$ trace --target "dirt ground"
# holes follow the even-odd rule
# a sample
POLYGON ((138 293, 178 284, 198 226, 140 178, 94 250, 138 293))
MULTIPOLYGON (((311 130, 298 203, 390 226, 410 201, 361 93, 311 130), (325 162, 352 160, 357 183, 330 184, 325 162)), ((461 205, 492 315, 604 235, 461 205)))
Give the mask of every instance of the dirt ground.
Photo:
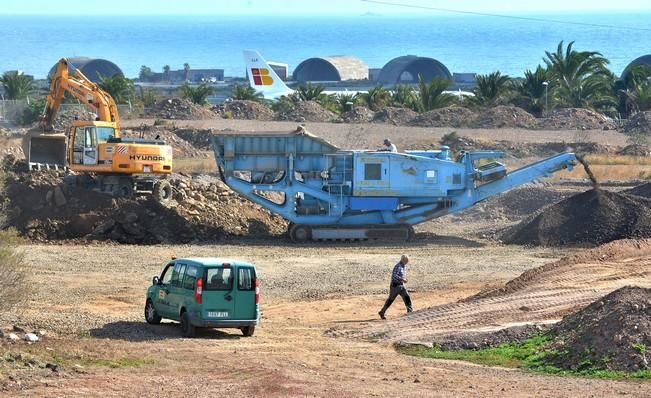
MULTIPOLYGON (((308 131, 331 142, 336 145, 348 149, 370 149, 382 146, 383 139, 388 136, 397 145, 399 150, 412 149, 423 149, 434 143, 438 143, 439 139, 445 134, 455 130, 458 135, 475 139, 491 141, 509 141, 535 143, 558 142, 571 142, 584 141, 587 137, 589 141, 605 145, 626 146, 627 136, 616 131, 590 130, 581 131, 567 130, 490 129, 446 128, 413 127, 378 124, 313 123, 309 122, 305 124, 308 131)), ((293 131, 299 123, 295 122, 259 121, 224 119, 173 121, 177 127, 211 128, 217 131, 227 129, 241 131, 293 131)), ((153 124, 154 120, 146 119, 136 119, 122 121, 123 128, 136 128, 144 123, 153 124)))
MULTIPOLYGON (((188 396, 224 395, 277 397, 294 396, 452 396, 513 397, 646 395, 648 383, 545 376, 516 370, 479 366, 461 362, 428 360, 404 356, 395 352, 392 345, 375 339, 330 337, 328 330, 387 325, 403 315, 402 303, 398 302, 388 311, 389 322, 378 320, 377 311, 385 298, 387 279, 399 253, 410 254, 409 284, 417 311, 438 304, 452 303, 473 294, 493 288, 531 268, 557 260, 563 253, 557 249, 506 247, 478 240, 439 236, 410 247, 342 244, 333 247, 248 241, 223 246, 136 246, 120 245, 74 246, 32 245, 23 247, 31 272, 32 299, 19 316, 23 326, 47 330, 46 339, 32 346, 3 344, 2 349, 13 350, 23 348, 38 355, 70 357, 59 372, 36 373, 21 382, 21 386, 6 380, 4 396, 188 396), (191 255, 242 257, 257 263, 262 281, 262 321, 253 338, 243 338, 237 330, 204 330, 197 339, 182 339, 176 325, 148 326, 141 315, 145 292, 151 278, 171 255, 191 255), (75 360, 120 360, 125 358, 142 361, 140 366, 85 366, 80 370, 74 367, 75 360)), ((7 314, 3 322, 19 322, 7 314)), ((494 315, 486 312, 484 321, 494 315)))

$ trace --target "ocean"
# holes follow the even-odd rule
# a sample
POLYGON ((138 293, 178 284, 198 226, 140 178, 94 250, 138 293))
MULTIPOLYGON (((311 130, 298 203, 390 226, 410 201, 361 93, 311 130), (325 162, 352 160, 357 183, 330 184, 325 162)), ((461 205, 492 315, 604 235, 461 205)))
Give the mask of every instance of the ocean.
POLYGON ((222 68, 227 76, 245 76, 241 49, 250 48, 259 50, 266 59, 289 64, 290 72, 305 58, 333 55, 355 55, 373 68, 380 68, 394 57, 410 54, 435 58, 446 65, 452 72, 488 73, 497 70, 512 76, 522 76, 526 69, 533 69, 541 63, 546 50, 553 51, 560 40, 576 42, 575 48, 600 52, 611 61, 611 70, 619 75, 629 62, 642 55, 651 53, 651 13, 594 13, 533 15, 532 17, 622 27, 612 28, 476 16, 456 16, 433 14, 418 16, 306 16, 302 17, 216 16, 0 16, 0 72, 8 70, 22 70, 39 78, 44 77, 60 57, 85 56, 109 59, 114 62, 130 77, 136 77, 142 64, 159 72, 165 64, 180 70, 187 61, 193 68, 222 68), (628 30, 623 27, 641 28, 649 30, 628 30))

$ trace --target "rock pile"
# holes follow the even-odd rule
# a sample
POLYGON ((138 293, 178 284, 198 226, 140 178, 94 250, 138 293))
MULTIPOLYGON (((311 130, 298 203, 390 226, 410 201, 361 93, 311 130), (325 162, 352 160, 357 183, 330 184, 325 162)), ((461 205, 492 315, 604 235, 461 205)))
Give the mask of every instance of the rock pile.
POLYGON ((213 119, 219 116, 210 110, 197 105, 186 99, 174 97, 158 101, 150 112, 149 116, 164 119, 189 120, 194 120, 213 119))
POLYGON ((631 372, 650 369, 651 353, 649 349, 651 343, 651 289, 630 286, 619 289, 597 300, 578 312, 567 316, 560 322, 554 326, 553 331, 556 336, 553 347, 559 354, 546 360, 551 364, 560 368, 578 371, 588 368, 599 368, 609 370, 631 372))
POLYGON ((418 115, 418 113, 409 108, 387 107, 376 113, 373 122, 380 123, 387 123, 395 125, 409 125, 418 115))
POLYGON ((355 106, 351 111, 345 112, 341 115, 341 118, 344 123, 367 123, 373 120, 375 113, 371 110, 363 106, 355 106))
POLYGON ((273 120, 273 111, 268 107, 258 102, 246 100, 235 100, 212 107, 212 110, 220 115, 224 118, 267 121, 273 120))
POLYGON ((539 120, 540 129, 559 130, 563 129, 576 130, 615 130, 618 126, 614 121, 599 113, 588 109, 578 108, 560 108, 554 110, 546 117, 539 120))
POLYGON ((442 127, 469 128, 475 125, 476 114, 472 111, 466 108, 460 107, 449 107, 445 108, 437 109, 420 114, 409 123, 414 126, 429 127, 442 127))
POLYGON ((617 193, 597 189, 593 189, 566 199, 523 221, 505 232, 501 238, 504 242, 512 244, 525 244, 551 246, 570 244, 592 244, 597 245, 619 239, 651 237, 651 199, 641 197, 624 193, 617 193))
POLYGON ((627 134, 651 134, 651 111, 646 111, 644 112, 639 112, 633 116, 628 119, 623 128, 623 131, 627 134))
POLYGON ((334 120, 338 117, 334 113, 329 111, 315 101, 304 101, 298 103, 293 109, 286 111, 277 113, 275 116, 275 120, 284 121, 309 122, 329 122, 334 120))
POLYGON ((178 129, 174 129, 173 133, 192 145, 197 149, 202 150, 212 150, 212 137, 215 132, 211 129, 203 129, 183 128, 178 129))
POLYGON ((233 236, 265 237, 284 233, 286 226, 285 221, 232 192, 217 178, 176 175, 171 179, 174 190, 173 202, 167 208, 150 198, 142 197, 135 199, 113 198, 108 195, 63 184, 62 172, 46 172, 35 174, 19 172, 16 166, 8 175, 6 182, 6 196, 9 206, 8 216, 10 225, 26 238, 36 241, 69 240, 77 239, 142 244, 217 241, 233 236))
POLYGON ((494 107, 485 109, 479 114, 474 123, 473 127, 480 128, 527 128, 532 129, 537 127, 538 123, 537 119, 532 115, 523 109, 515 106, 509 106, 501 105, 494 107))

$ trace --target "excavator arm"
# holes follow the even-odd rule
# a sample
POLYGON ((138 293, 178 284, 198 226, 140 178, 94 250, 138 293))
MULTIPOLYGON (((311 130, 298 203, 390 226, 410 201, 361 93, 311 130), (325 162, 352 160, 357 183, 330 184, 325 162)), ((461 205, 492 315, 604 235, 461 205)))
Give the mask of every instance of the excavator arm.
MULTIPOLYGON (((45 131, 53 131, 53 123, 62 101, 65 93, 67 92, 77 98, 83 103, 91 107, 97 112, 99 121, 112 122, 119 126, 119 117, 116 103, 111 96, 95 83, 90 80, 78 69, 74 68, 74 72, 70 74, 69 62, 66 58, 62 58, 58 63, 54 74, 51 80, 50 90, 48 95, 44 114, 41 124, 45 131)), ((119 129, 116 129, 116 134, 119 134, 119 129)))

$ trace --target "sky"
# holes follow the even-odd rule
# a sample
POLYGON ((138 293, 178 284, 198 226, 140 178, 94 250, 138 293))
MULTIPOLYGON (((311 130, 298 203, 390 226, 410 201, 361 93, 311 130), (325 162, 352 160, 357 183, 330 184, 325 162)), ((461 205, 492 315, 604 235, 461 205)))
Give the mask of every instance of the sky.
MULTIPOLYGON (((67 0, 63 3, 50 0, 22 0, 1 2, 0 14, 11 15, 21 14, 26 15, 42 14, 49 15, 159 15, 204 15, 208 14, 227 15, 313 15, 333 14, 355 16, 369 13, 384 15, 437 13, 441 12, 372 3, 364 0, 185 0, 112 0, 108 1, 88 0, 67 0)), ((571 11, 610 11, 614 10, 629 11, 651 11, 651 0, 627 0, 618 2, 598 0, 546 0, 542 2, 530 2, 519 0, 459 0, 452 2, 448 0, 386 0, 386 2, 407 4, 416 6, 437 7, 476 12, 498 12, 523 13, 542 12, 549 13, 571 11)))

